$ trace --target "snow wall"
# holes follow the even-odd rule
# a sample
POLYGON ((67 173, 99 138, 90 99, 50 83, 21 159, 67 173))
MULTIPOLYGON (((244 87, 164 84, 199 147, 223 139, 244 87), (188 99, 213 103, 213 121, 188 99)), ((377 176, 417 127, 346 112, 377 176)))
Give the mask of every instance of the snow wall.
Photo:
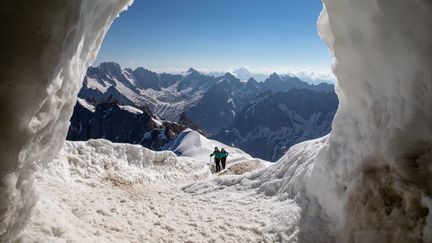
POLYGON ((0 29, 3 34, 0 43, 2 47, 0 93, 0 146, 0 242, 8 242, 18 239, 20 231, 35 200, 32 193, 32 165, 37 161, 50 161, 57 154, 64 142, 77 93, 88 65, 94 60, 107 30, 120 11, 130 4, 132 0, 14 0, 0 2, 0 29))
POLYGON ((319 31, 334 57, 333 70, 338 80, 337 91, 340 102, 339 108, 333 124, 333 130, 326 144, 316 157, 314 166, 306 183, 307 191, 316 198, 330 220, 336 224, 330 230, 338 242, 432 242, 432 162, 432 31, 432 2, 428 0, 402 1, 398 0, 323 0, 326 8, 322 13, 319 22, 319 31))

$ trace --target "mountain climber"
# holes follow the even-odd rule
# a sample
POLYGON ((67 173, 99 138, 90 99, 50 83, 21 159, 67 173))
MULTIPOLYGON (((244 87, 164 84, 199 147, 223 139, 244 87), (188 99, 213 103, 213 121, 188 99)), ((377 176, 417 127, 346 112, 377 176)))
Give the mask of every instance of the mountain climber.
POLYGON ((219 147, 215 147, 214 151, 211 155, 210 153, 210 157, 214 156, 214 160, 216 167, 216 168, 215 172, 217 173, 221 171, 220 163, 221 159, 221 153, 219 149, 217 148, 219 147))
POLYGON ((226 161, 229 154, 224 148, 222 148, 220 154, 221 158, 221 162, 222 170, 224 170, 226 165, 226 161))

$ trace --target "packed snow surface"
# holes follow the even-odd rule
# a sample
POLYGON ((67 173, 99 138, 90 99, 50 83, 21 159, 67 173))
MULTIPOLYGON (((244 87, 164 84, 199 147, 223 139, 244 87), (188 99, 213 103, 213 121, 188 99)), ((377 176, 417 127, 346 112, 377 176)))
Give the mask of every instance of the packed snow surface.
MULTIPOLYGON (((301 212, 300 206, 293 200, 282 200, 257 193, 251 188, 239 188, 222 185, 215 187, 215 182, 187 185, 194 182, 217 177, 211 174, 206 163, 187 157, 177 157, 172 151, 154 152, 138 145, 114 144, 106 140, 91 140, 87 142, 66 142, 59 154, 52 162, 36 164, 35 190, 39 198, 31 213, 29 221, 22 234, 22 241, 27 242, 60 242, 64 241, 79 242, 174 242, 255 242, 296 241, 299 235, 298 228, 301 212)), ((225 176, 224 181, 238 180, 239 176, 225 176)))

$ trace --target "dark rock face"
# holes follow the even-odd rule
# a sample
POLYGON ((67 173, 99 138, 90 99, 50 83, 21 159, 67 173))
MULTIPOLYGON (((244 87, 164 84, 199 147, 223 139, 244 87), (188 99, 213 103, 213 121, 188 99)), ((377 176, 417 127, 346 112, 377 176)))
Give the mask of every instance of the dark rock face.
POLYGON ((160 81, 159 83, 160 78, 158 74, 150 71, 141 67, 139 67, 132 72, 132 74, 135 78, 136 82, 136 88, 140 89, 152 89, 156 91, 160 91, 161 90, 160 81))
POLYGON ((200 132, 202 135, 203 133, 203 132, 201 128, 197 125, 183 112, 180 116, 179 121, 178 119, 178 124, 179 124, 185 127, 191 128, 193 130, 200 132))
POLYGON ((274 73, 261 84, 262 91, 271 91, 275 92, 282 91, 287 91, 294 88, 299 89, 304 89, 311 90, 319 92, 334 92, 334 86, 326 83, 322 83, 317 85, 313 85, 303 81, 296 77, 285 76, 281 76, 276 73, 274 73))
POLYGON ((225 74, 225 76, 219 77, 217 82, 205 93, 197 105, 186 111, 186 114, 208 134, 213 134, 219 132, 222 127, 225 127, 232 123, 237 113, 247 104, 253 101, 256 97, 258 88, 253 81, 246 83, 242 82, 230 73, 225 74))
POLYGON ((70 124, 67 137, 67 140, 76 141, 84 141, 90 139, 90 131, 89 125, 95 114, 92 111, 85 107, 79 102, 77 102, 74 108, 73 114, 70 121, 70 124))
POLYGON ((217 132, 221 126, 229 124, 233 119, 235 114, 233 114, 234 107, 232 103, 228 102, 230 95, 221 88, 220 85, 215 85, 206 92, 203 97, 196 106, 187 111, 188 116, 194 121, 202 127, 206 132, 211 133, 217 132))
MULTIPOLYGON (((273 73, 268 79, 261 83, 257 82, 253 79, 249 79, 246 83, 242 82, 230 73, 226 73, 224 77, 219 77, 217 82, 205 93, 200 101, 193 107, 186 111, 189 117, 201 127, 203 128, 204 132, 211 135, 217 133, 223 128, 228 126, 233 123, 238 114, 244 107, 257 99, 264 92, 272 91, 270 92, 288 91, 294 89, 304 89, 310 91, 314 91, 328 93, 334 93, 334 86, 326 84, 315 85, 311 85, 294 77, 283 76, 273 73)), ((280 117, 279 121, 277 117, 273 122, 273 127, 281 127, 284 117, 280 117)), ((293 97, 290 103, 293 108, 299 101, 295 99, 302 97, 293 97)), ((267 114, 268 109, 261 109, 265 113, 261 116, 269 116, 272 114, 267 114)), ((310 109, 306 104, 299 109, 310 109)), ((260 117, 255 117, 259 120, 253 122, 259 122, 260 117)), ((248 123, 248 126, 252 126, 253 124, 248 123)))
POLYGON ((236 146, 253 156, 271 161, 276 161, 293 145, 300 142, 320 137, 325 135, 331 131, 331 125, 338 106, 338 100, 335 93, 327 93, 308 90, 292 89, 286 92, 268 92, 261 95, 253 102, 245 107, 239 112, 231 125, 217 134, 213 138, 227 144, 236 146))
POLYGON ((95 110, 91 110, 78 101, 75 107, 67 137, 68 140, 79 141, 102 138, 115 142, 122 143, 140 144, 145 147, 157 150, 170 141, 179 133, 188 127, 168 121, 159 121, 156 117, 152 115, 150 111, 143 108, 141 110, 128 106, 122 106, 117 104, 117 102, 103 103, 96 105, 95 110))

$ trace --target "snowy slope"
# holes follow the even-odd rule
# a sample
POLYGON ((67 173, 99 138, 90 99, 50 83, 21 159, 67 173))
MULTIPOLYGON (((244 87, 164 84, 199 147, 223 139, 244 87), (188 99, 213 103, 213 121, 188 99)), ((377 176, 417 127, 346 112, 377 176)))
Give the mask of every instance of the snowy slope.
POLYGON ((334 242, 334 238, 328 232, 328 219, 326 215, 322 213, 319 203, 313 198, 309 197, 307 186, 307 181, 316 161, 316 156, 326 144, 328 140, 328 136, 325 137, 314 140, 304 142, 291 147, 287 154, 279 160, 266 168, 253 173, 235 177, 221 177, 211 180, 193 183, 185 187, 183 191, 196 195, 212 193, 220 191, 229 191, 246 192, 250 191, 265 198, 272 198, 272 203, 276 202, 280 202, 286 205, 291 205, 289 212, 294 207, 300 210, 295 214, 298 219, 294 221, 287 220, 283 226, 289 232, 292 226, 298 230, 289 238, 283 238, 278 240, 284 242, 334 242))
POLYGON ((214 147, 223 148, 230 153, 228 160, 229 163, 243 161, 258 160, 253 158, 248 154, 241 150, 240 149, 231 147, 214 140, 208 139, 199 133, 195 131, 190 129, 186 129, 175 138, 173 142, 167 145, 164 149, 172 151, 180 156, 184 156, 196 159, 207 163, 210 159, 209 155, 214 151, 214 147))
POLYGON ((111 62, 106 62, 97 67, 90 67, 87 72, 83 85, 78 96, 84 99, 94 100, 97 104, 112 98, 118 100, 121 104, 130 105, 137 107, 147 107, 158 116, 172 121, 176 121, 182 112, 195 105, 201 98, 204 92, 208 90, 211 84, 215 82, 215 78, 201 74, 195 70, 192 69, 182 75, 178 74, 160 74, 141 68, 133 70, 127 68, 122 70, 119 64, 111 62))
POLYGON ((90 104, 85 100, 80 98, 77 98, 77 102, 80 103, 78 104, 85 108, 89 111, 91 112, 95 112, 96 109, 94 105, 90 104))

